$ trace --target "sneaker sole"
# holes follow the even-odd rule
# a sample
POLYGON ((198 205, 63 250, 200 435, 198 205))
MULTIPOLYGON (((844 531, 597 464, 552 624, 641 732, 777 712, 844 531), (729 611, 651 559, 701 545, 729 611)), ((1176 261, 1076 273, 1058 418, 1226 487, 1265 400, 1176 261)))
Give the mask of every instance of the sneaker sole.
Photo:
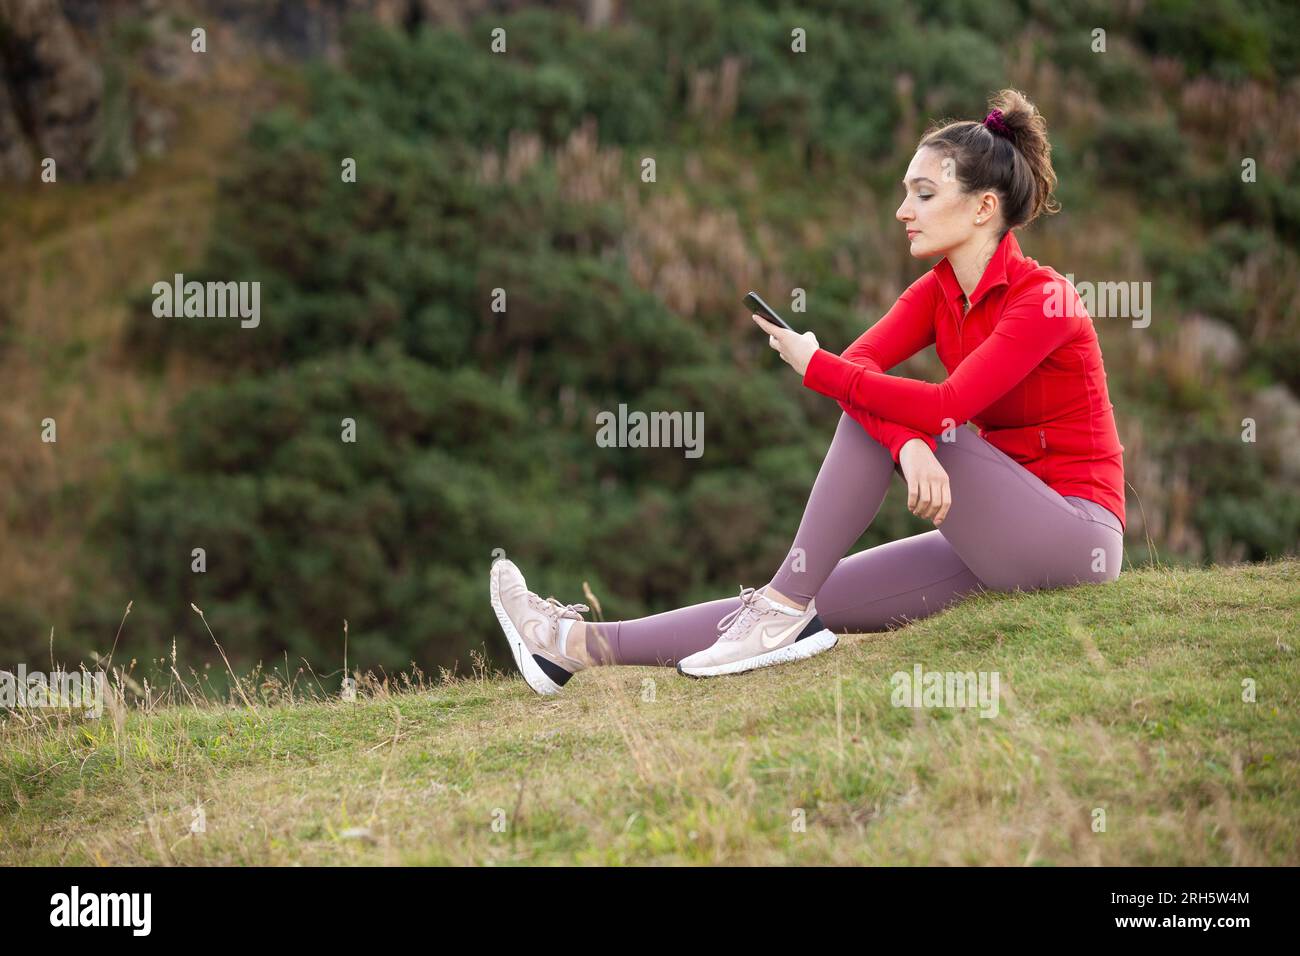
POLYGON ((509 644, 517 668, 521 675, 532 690, 540 695, 547 696, 558 694, 562 688, 549 678, 536 662, 506 612, 500 598, 498 575, 494 566, 490 574, 490 594, 491 602, 499 622, 509 644))
POLYGON ((761 668, 809 658, 830 649, 836 645, 839 637, 827 628, 784 647, 742 660, 713 666, 683 668, 681 664, 677 664, 677 671, 684 676, 701 678, 737 674, 761 668))

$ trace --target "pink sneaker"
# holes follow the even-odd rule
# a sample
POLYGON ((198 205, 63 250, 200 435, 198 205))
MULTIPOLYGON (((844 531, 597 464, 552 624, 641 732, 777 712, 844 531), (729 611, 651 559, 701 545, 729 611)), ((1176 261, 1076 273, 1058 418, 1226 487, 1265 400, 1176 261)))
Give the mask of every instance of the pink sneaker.
POLYGON ((501 559, 493 563, 490 573, 490 594, 492 605, 510 646, 517 667, 527 683, 538 694, 555 695, 572 675, 588 666, 564 654, 560 636, 560 622, 565 619, 583 621, 578 611, 590 611, 586 604, 563 605, 551 596, 544 600, 527 589, 524 577, 515 564, 507 559, 501 559))
POLYGON ((718 622, 719 638, 711 647, 688 656, 678 661, 677 670, 685 676, 702 677, 728 675, 807 658, 832 648, 837 643, 838 637, 824 625, 817 614, 814 599, 803 612, 769 599, 754 588, 741 588, 742 604, 718 622))

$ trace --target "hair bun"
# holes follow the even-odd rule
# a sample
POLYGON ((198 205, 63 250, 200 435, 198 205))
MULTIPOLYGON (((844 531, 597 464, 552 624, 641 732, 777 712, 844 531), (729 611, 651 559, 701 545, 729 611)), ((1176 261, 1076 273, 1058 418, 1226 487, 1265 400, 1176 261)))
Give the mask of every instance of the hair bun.
POLYGON ((1032 220, 1042 212, 1053 213, 1059 211, 1059 205, 1052 195, 1057 185, 1057 178, 1051 163, 1051 145, 1048 139, 1046 121, 1031 100, 1019 90, 1007 88, 996 93, 990 101, 990 111, 985 121, 990 130, 1008 139, 1027 163, 1033 175, 1036 187, 1028 218, 1032 220))

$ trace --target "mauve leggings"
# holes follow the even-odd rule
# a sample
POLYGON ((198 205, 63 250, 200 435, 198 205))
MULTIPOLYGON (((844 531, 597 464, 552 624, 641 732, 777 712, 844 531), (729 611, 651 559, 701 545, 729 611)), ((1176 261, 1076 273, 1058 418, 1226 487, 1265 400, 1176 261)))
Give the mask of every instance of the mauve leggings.
MULTIPOLYGON (((844 556, 878 513, 896 469, 888 451, 847 414, 843 414, 813 487, 792 547, 770 586, 803 604, 815 597, 817 610, 826 627, 840 633, 881 631, 936 612, 977 590, 1028 590, 1116 580, 1121 570, 1123 538, 1120 520, 1104 506, 1077 496, 1064 497, 966 426, 955 429, 953 442, 939 442, 935 454, 949 477, 953 503, 940 528, 844 556)), ((604 664, 669 665, 716 642, 718 621, 741 603, 738 595, 631 620, 588 624, 585 643, 593 661, 604 664)))

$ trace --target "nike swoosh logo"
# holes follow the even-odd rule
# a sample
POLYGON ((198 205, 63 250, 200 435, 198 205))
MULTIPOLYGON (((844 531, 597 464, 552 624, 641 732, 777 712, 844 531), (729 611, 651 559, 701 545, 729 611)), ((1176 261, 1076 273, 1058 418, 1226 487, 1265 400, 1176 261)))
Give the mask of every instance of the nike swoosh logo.
POLYGON ((792 634, 801 629, 805 622, 800 620, 792 625, 784 626, 773 623, 767 623, 760 625, 762 632, 760 636, 760 642, 765 649, 774 649, 782 643, 792 634), (776 630, 772 631, 775 625, 776 630))
POLYGON ((546 638, 550 636, 545 631, 543 622, 535 618, 531 618, 524 621, 518 629, 522 637, 539 647, 546 648, 548 644, 546 638))

